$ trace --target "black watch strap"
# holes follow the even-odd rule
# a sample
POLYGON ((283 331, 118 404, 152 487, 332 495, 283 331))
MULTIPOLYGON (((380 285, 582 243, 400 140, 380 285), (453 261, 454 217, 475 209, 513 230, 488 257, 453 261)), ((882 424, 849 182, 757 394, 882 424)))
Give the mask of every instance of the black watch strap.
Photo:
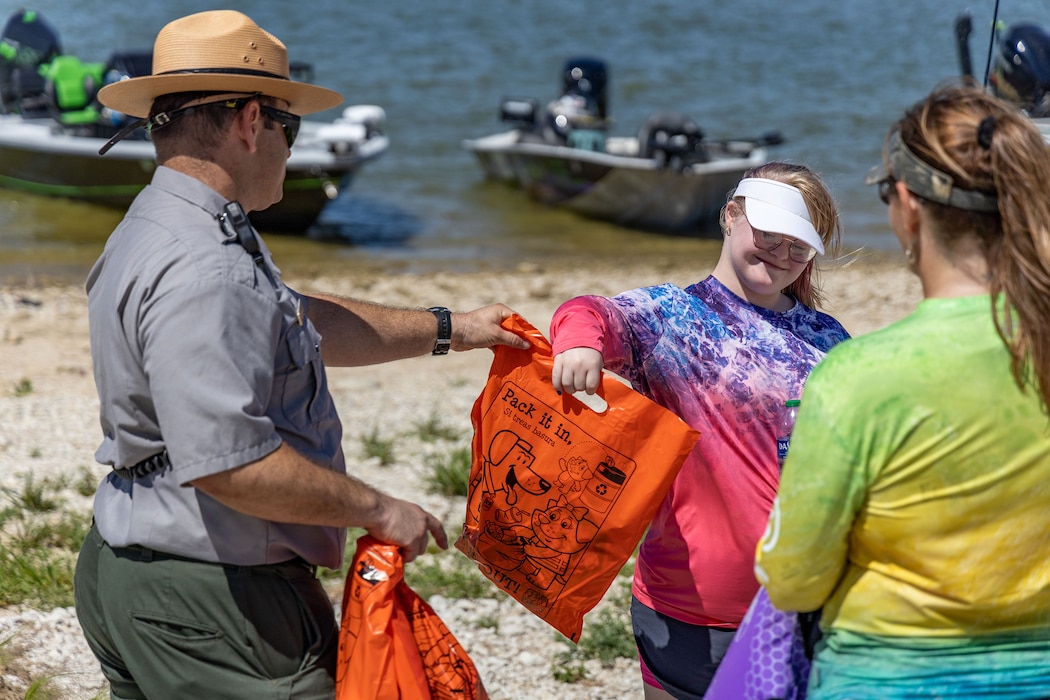
POLYGON ((437 320, 437 338, 431 355, 447 355, 451 346, 452 332, 451 313, 449 309, 445 307, 432 307, 427 310, 434 314, 437 320))

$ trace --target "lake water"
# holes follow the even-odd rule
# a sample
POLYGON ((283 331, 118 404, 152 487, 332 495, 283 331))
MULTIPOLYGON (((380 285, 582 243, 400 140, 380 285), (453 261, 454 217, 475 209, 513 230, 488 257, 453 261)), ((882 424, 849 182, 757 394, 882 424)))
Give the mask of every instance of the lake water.
MULTIPOLYGON (((651 111, 675 109, 688 114, 712 138, 751 136, 778 129, 787 141, 772 156, 811 165, 825 176, 842 208, 846 248, 895 249, 883 204, 861 180, 878 158, 888 125, 940 81, 960 73, 953 28, 955 16, 967 9, 974 17, 971 44, 976 72, 983 75, 995 2, 851 0, 666 0, 631 2, 616 0, 506 0, 486 3, 457 0, 314 0, 304 3, 281 0, 228 0, 224 6, 244 11, 286 43, 293 59, 313 62, 317 83, 340 91, 349 103, 376 103, 386 109, 391 148, 380 160, 365 167, 348 191, 329 207, 322 219, 344 239, 337 243, 268 235, 280 263, 457 270, 555 258, 696 256, 700 268, 715 256, 717 242, 625 230, 533 204, 521 193, 487 182, 461 141, 503 129, 496 116, 502 96, 532 96, 543 102, 556 96, 563 61, 584 53, 606 59, 609 71, 609 109, 616 134, 633 134, 651 111)), ((73 202, 0 191, 0 279, 13 283, 43 276, 81 278, 121 215, 117 212, 73 202)), ((59 30, 64 50, 87 60, 104 60, 114 47, 149 47, 159 29, 174 18, 215 6, 196 0, 118 4, 97 0, 40 0, 31 4, 59 30)), ((1050 25, 1050 0, 1002 0, 998 16, 1003 22, 1034 21, 1050 25)))

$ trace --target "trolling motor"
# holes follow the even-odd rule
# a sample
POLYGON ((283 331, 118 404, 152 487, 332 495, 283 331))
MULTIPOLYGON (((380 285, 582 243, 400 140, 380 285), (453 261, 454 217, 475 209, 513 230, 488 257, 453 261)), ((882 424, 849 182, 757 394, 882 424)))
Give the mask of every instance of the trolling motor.
POLYGON ((705 162, 709 159, 703 139, 704 135, 702 131, 690 118, 678 112, 656 112, 648 117, 638 131, 639 156, 643 158, 654 159, 663 167, 680 170, 693 164, 705 162))

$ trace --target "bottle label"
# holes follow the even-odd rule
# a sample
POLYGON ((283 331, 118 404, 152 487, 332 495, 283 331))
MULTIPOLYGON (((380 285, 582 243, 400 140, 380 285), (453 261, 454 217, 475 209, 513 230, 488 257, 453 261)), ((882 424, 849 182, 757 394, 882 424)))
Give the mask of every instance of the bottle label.
POLYGON ((789 436, 777 437, 777 456, 779 465, 783 466, 787 456, 790 438, 789 436))

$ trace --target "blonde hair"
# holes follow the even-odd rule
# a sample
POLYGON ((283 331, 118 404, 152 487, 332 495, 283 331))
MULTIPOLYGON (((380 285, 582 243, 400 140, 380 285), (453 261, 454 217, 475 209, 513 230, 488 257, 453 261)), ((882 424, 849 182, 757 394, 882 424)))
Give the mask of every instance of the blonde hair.
MULTIPOLYGON (((835 201, 820 175, 804 165, 781 162, 769 162, 750 169, 742 178, 762 178, 774 180, 793 186, 800 190, 810 215, 811 220, 825 247, 825 255, 836 256, 840 245, 841 223, 835 201)), ((826 301, 819 282, 819 273, 815 258, 809 262, 796 280, 783 291, 805 305, 815 308, 826 301)), ((721 226, 724 235, 727 231, 726 212, 729 202, 721 212, 721 226)), ((731 197, 730 202, 734 202, 745 211, 744 197, 731 197)))
POLYGON ((978 244, 988 263, 993 318, 998 332, 1009 351, 1013 376, 1019 386, 1034 385, 1045 410, 1050 404, 1050 198, 1046 189, 1050 179, 1050 151, 1037 127, 1015 107, 987 93, 970 80, 958 84, 944 84, 908 111, 896 126, 902 141, 922 160, 952 176, 957 187, 997 194, 999 206, 997 213, 978 213, 921 200, 930 217, 937 222, 934 241, 950 260, 954 252, 978 244))

